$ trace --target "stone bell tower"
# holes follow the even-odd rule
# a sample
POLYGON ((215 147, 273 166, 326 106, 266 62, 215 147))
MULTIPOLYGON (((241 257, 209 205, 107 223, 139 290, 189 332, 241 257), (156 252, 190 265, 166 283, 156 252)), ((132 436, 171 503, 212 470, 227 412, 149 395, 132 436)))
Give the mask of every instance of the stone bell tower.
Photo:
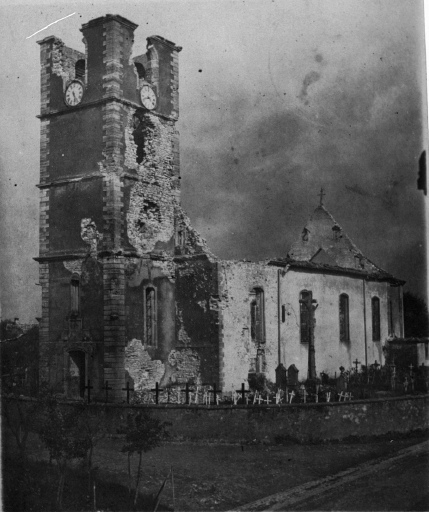
POLYGON ((147 53, 135 58, 131 57, 136 24, 118 15, 109 14, 84 24, 81 29, 86 53, 67 48, 57 37, 48 37, 38 42, 41 50, 41 94, 40 215, 40 283, 42 287, 42 318, 40 326, 40 379, 71 397, 80 397, 90 386, 92 398, 103 397, 107 381, 111 400, 123 400, 126 376, 125 353, 128 321, 140 329, 154 355, 167 333, 155 329, 159 316, 155 309, 154 294, 163 310, 162 325, 174 324, 174 303, 167 285, 157 288, 152 282, 163 283, 161 273, 155 278, 149 262, 162 261, 165 270, 178 245, 183 245, 183 217, 180 212, 180 190, 178 134, 175 127, 178 116, 178 54, 181 48, 159 36, 148 37, 147 53), (132 298, 127 300, 126 281, 138 265, 146 265, 146 286, 141 293, 142 300, 153 301, 153 317, 140 318, 132 298))

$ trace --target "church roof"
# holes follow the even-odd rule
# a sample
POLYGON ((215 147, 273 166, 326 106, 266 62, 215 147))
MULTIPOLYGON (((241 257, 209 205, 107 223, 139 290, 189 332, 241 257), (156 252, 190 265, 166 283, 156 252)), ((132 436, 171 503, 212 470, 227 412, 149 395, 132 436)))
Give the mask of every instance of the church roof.
POLYGON ((389 281, 396 284, 404 283, 376 265, 363 254, 346 234, 322 203, 314 211, 298 238, 292 246, 286 258, 270 261, 271 264, 287 265, 296 269, 319 271, 325 271, 360 276, 377 280, 389 281))

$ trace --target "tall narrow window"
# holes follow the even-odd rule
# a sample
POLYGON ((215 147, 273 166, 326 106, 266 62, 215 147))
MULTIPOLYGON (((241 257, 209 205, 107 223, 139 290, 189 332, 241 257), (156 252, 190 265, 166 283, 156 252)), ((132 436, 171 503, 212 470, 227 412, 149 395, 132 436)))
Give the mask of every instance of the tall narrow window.
POLYGON ((80 291, 80 283, 78 275, 73 275, 71 280, 70 287, 70 311, 71 317, 77 317, 79 313, 80 291))
POLYGON ((133 117, 133 135, 134 141, 136 145, 136 161, 138 164, 142 163, 145 155, 145 125, 143 116, 135 114, 133 117))
POLYGON ((341 294, 339 298, 339 317, 340 337, 340 341, 345 342, 350 341, 349 322, 349 298, 347 294, 341 294))
POLYGON ((380 328, 380 301, 378 297, 373 297, 371 301, 372 311, 372 335, 373 341, 380 341, 381 337, 380 328))
POLYGON ((260 374, 261 373, 265 373, 266 365, 265 354, 265 350, 263 349, 258 349, 257 352, 255 363, 255 369, 256 373, 260 374))
POLYGON ((157 338, 156 334, 156 292, 155 288, 151 287, 146 287, 144 291, 144 343, 149 346, 156 346, 156 342, 157 338))
POLYGON ((251 338, 253 342, 257 344, 264 343, 265 339, 264 334, 264 297, 263 290, 259 288, 255 288, 251 293, 250 309, 251 329, 251 338))
POLYGON ((388 332, 389 336, 393 336, 394 335, 394 331, 393 312, 392 301, 390 298, 388 301, 388 332))
POLYGON ((143 83, 145 80, 145 76, 146 74, 144 66, 140 63, 139 64, 138 62, 134 64, 138 75, 138 87, 141 87, 143 83))
POLYGON ((309 343, 311 334, 311 320, 312 316, 311 312, 312 300, 312 292, 305 290, 300 293, 300 337, 301 343, 309 343))
POLYGON ((83 59, 78 59, 80 60, 76 61, 75 68, 75 78, 82 80, 85 80, 85 60, 83 59))

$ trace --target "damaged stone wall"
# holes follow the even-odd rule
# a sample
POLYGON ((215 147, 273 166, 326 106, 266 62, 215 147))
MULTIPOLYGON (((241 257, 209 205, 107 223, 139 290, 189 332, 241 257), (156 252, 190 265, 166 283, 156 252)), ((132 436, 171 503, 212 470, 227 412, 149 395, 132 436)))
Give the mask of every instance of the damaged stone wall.
POLYGON ((75 79, 75 66, 77 61, 85 58, 85 54, 71 48, 65 46, 65 45, 60 39, 56 39, 53 44, 52 49, 52 72, 63 79, 63 90, 65 90, 66 85, 70 80, 75 79))
POLYGON ((160 383, 161 382, 165 372, 165 365, 159 360, 153 360, 148 352, 143 346, 141 340, 133 339, 128 344, 125 350, 125 369, 133 380, 134 389, 137 391, 151 389, 155 387, 156 382, 160 383))
POLYGON ((174 123, 162 120, 156 116, 142 115, 141 119, 143 134, 143 159, 141 164, 137 164, 137 147, 130 131, 130 126, 136 113, 130 108, 128 126, 126 133, 126 153, 125 160, 130 168, 136 169, 139 179, 132 187, 127 215, 127 229, 128 239, 140 255, 153 251, 157 247, 165 250, 169 241, 174 240, 175 210, 177 203, 174 191, 176 187, 172 175, 172 154, 171 139, 175 132, 174 123))
POLYGON ((176 321, 177 343, 178 348, 194 351, 198 356, 202 383, 215 383, 219 386, 219 314, 217 296, 218 298, 218 270, 217 261, 205 255, 203 256, 186 257, 177 258, 176 285, 176 321))
POLYGON ((200 366, 200 358, 197 352, 191 349, 180 349, 178 350, 172 350, 168 357, 168 363, 174 369, 171 373, 170 380, 172 384, 184 384, 188 382, 201 385, 200 366))
POLYGON ((256 369, 256 359, 259 349, 264 351, 264 367, 266 377, 275 383, 275 370, 278 365, 278 342, 277 269, 269 267, 264 262, 258 263, 239 261, 221 261, 219 265, 219 310, 221 330, 220 335, 221 384, 224 391, 230 391, 239 389, 240 385, 247 382, 248 374, 256 369), (259 347, 251 340, 251 294, 255 288, 263 290, 265 321, 265 342, 259 347))
POLYGON ((141 340, 133 339, 128 344, 125 350, 125 369, 132 380, 135 391, 149 390, 154 388, 157 382, 162 386, 169 385, 179 385, 188 383, 201 385, 200 360, 198 353, 190 349, 171 350, 168 356, 167 360, 164 364, 160 359, 153 359, 150 353, 143 345, 141 340))
POLYGON ((133 364, 126 363, 128 372, 140 389, 148 389, 154 385, 153 376, 142 373, 132 373, 128 367, 137 368, 139 357, 143 358, 144 366, 153 365, 153 361, 159 361, 162 365, 163 371, 156 374, 157 381, 162 386, 180 384, 188 382, 200 382, 200 353, 191 347, 191 338, 187 335, 183 326, 177 332, 176 305, 175 301, 177 282, 174 271, 175 265, 172 261, 160 261, 147 258, 129 258, 126 269, 127 290, 126 299, 126 312, 127 316, 126 331, 127 339, 132 339, 127 350, 126 359, 134 358, 133 364), (148 346, 144 339, 144 296, 146 287, 156 287, 157 313, 157 341, 156 346, 148 346), (171 265, 173 269, 173 275, 171 272, 171 265))
POLYGON ((180 180, 177 162, 178 156, 176 148, 178 134, 173 121, 165 120, 129 107, 125 129, 125 164, 128 169, 137 171, 138 180, 132 187, 126 217, 127 233, 128 239, 140 255, 154 251, 165 255, 173 256, 175 245, 179 250, 179 254, 209 253, 205 240, 191 227, 189 219, 180 205, 180 180))
MULTIPOLYGON (((148 358, 163 365, 164 371, 157 374, 158 381, 162 386, 188 383, 201 383, 201 367, 206 365, 217 369, 218 352, 217 337, 210 334, 210 314, 205 306, 212 292, 210 287, 201 295, 197 287, 204 289, 206 277, 202 274, 202 282, 192 278, 193 290, 188 286, 185 292, 192 304, 191 308, 180 299, 183 293, 181 272, 177 270, 175 255, 209 254, 206 243, 192 227, 180 204, 180 184, 178 160, 178 135, 173 121, 160 118, 144 111, 129 107, 124 130, 125 148, 124 161, 128 170, 136 174, 137 180, 131 183, 125 206, 125 230, 126 240, 139 256, 128 259, 127 274, 127 337, 140 343, 138 351, 134 342, 132 346, 136 362, 141 356, 148 365, 148 358), (157 289, 157 347, 146 346, 143 338, 144 326, 144 290, 148 285, 157 289), (201 323, 199 317, 200 307, 198 302, 204 305, 202 310, 207 318, 201 323), (191 315, 194 326, 189 329, 191 315)), ((139 389, 147 389, 154 384, 153 379, 140 372, 131 378, 138 378, 139 389)), ((212 370, 207 376, 211 380, 218 378, 212 370)))

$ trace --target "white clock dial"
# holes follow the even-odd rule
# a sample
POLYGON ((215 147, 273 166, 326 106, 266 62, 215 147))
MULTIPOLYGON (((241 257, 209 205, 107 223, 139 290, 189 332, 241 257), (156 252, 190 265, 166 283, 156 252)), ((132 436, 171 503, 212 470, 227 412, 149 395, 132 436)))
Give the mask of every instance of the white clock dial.
POLYGON ((141 89, 140 91, 140 95, 141 101, 143 106, 149 110, 155 109, 157 101, 156 96, 152 88, 148 85, 144 85, 141 89))
POLYGON ((84 89, 82 84, 78 81, 73 81, 67 86, 65 94, 65 103, 70 106, 75 106, 79 104, 82 100, 83 94, 84 89))

